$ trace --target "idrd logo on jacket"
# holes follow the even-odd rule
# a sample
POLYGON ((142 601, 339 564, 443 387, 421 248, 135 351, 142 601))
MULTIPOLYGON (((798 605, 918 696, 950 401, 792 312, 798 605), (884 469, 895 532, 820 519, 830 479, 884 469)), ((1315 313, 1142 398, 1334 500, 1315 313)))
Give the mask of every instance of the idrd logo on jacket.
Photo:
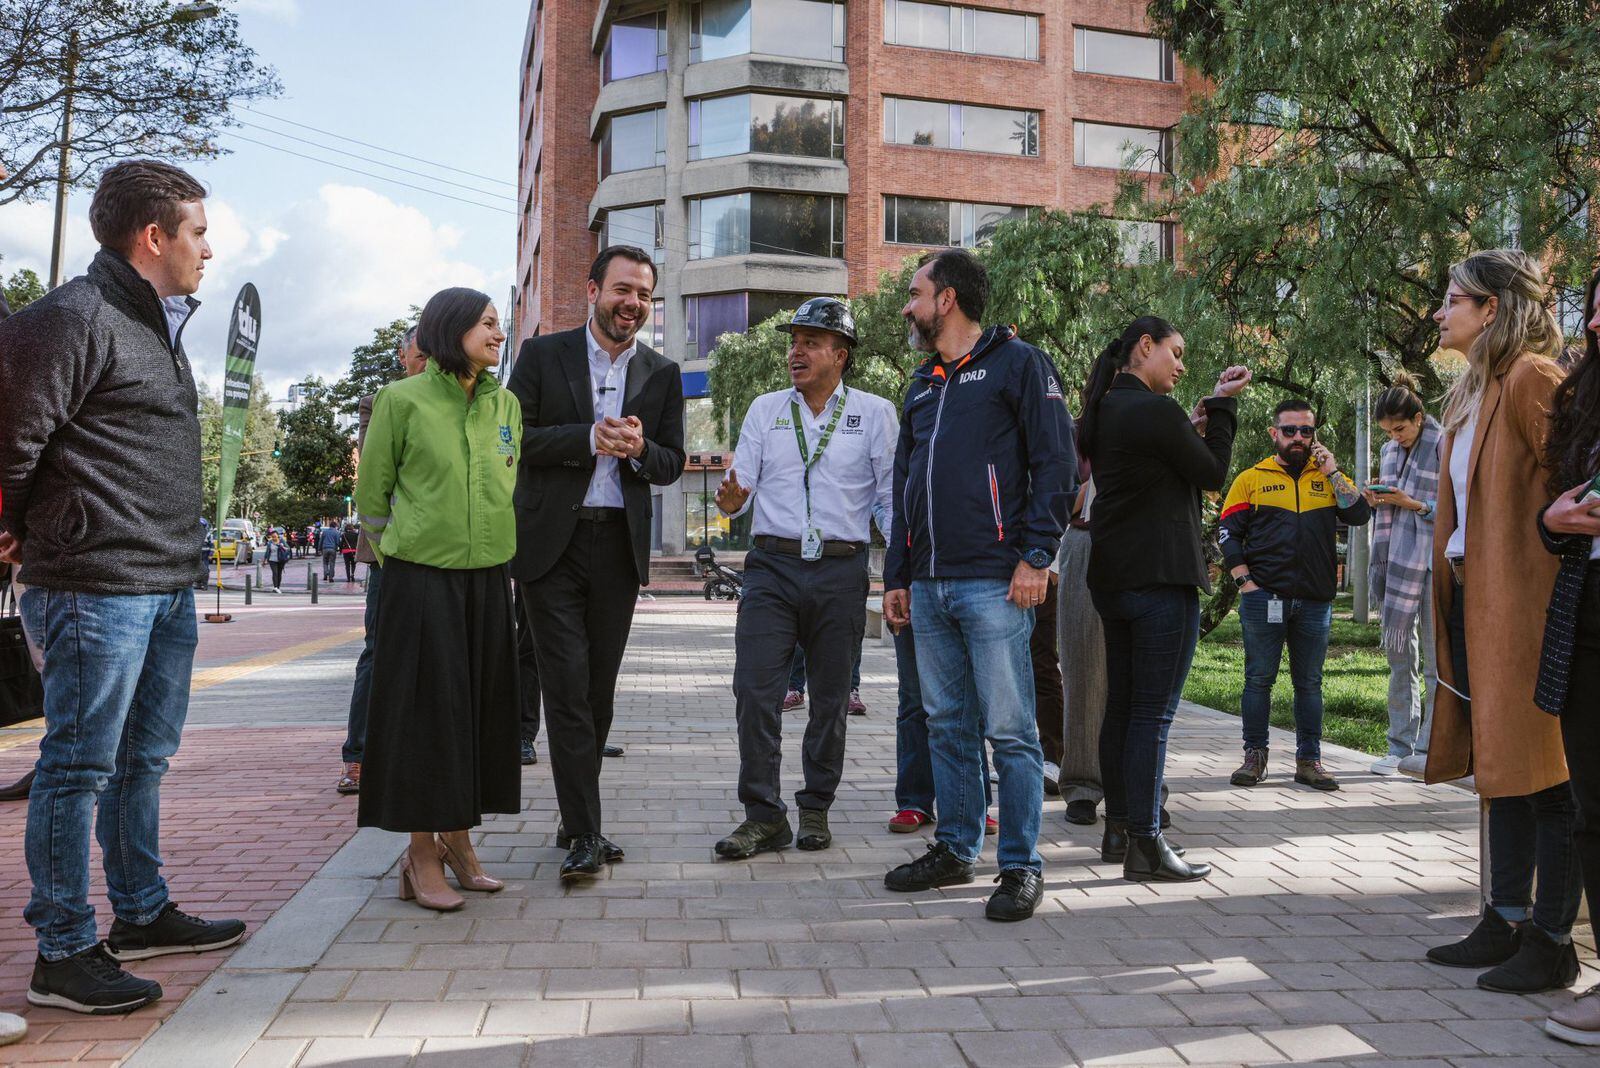
POLYGON ((984 379, 986 375, 986 369, 978 369, 963 373, 958 380, 958 383, 978 382, 984 379))

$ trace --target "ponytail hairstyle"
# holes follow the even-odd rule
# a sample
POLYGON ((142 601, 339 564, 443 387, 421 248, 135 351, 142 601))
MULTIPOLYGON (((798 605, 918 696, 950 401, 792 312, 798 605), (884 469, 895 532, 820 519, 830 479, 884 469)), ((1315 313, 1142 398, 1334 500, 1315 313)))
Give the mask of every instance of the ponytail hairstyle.
POLYGON ((1078 422, 1078 442, 1080 453, 1092 459, 1098 423, 1098 408, 1116 376, 1127 369, 1134 347, 1147 335, 1154 341, 1160 341, 1177 333, 1176 329, 1162 318, 1148 315, 1133 320, 1120 335, 1103 349, 1095 360, 1080 395, 1081 411, 1078 422))
POLYGON ((1592 314, 1597 287, 1600 283, 1600 270, 1590 277, 1585 290, 1584 303, 1583 353, 1555 392, 1551 405, 1549 434, 1545 454, 1552 496, 1565 493, 1582 481, 1595 475, 1600 447, 1600 341, 1586 323, 1592 314))
POLYGON ((1521 250, 1496 249, 1477 253, 1449 267, 1449 278, 1466 294, 1483 304, 1490 296, 1498 299, 1498 312, 1466 353, 1468 367, 1445 395, 1444 429, 1456 433, 1476 416, 1489 381, 1505 372, 1516 359, 1528 352, 1554 359, 1560 353, 1563 341, 1559 324, 1546 304, 1545 277, 1538 262, 1521 250))
POLYGON ((1374 421, 1389 420, 1411 420, 1424 413, 1425 409, 1416 377, 1401 369, 1394 375, 1391 387, 1381 394, 1374 403, 1373 415, 1374 421))

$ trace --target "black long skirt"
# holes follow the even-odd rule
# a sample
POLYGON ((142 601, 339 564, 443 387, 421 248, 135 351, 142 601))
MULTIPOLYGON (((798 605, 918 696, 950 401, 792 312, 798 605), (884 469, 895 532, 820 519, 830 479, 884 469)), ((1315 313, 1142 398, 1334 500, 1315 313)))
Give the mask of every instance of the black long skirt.
POLYGON ((510 584, 506 565, 467 570, 443 569, 392 558, 386 559, 375 627, 374 655, 357 824, 402 832, 443 832, 478 826, 484 813, 520 812, 519 691, 510 584))

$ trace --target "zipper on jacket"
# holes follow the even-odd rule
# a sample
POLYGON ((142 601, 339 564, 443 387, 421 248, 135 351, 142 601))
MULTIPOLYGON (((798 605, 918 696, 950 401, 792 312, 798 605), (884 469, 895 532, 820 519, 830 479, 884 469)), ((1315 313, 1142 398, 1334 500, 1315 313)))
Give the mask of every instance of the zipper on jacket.
POLYGON ((988 464, 987 468, 991 501, 998 542, 1004 542, 1003 522, 999 488, 994 464, 988 464))
POLYGON ((942 411, 945 398, 954 381, 953 377, 947 377, 940 393, 933 430, 930 436, 926 474, 927 512, 928 516, 930 551, 929 578, 936 577, 936 554, 935 515, 933 505, 933 474, 936 445, 942 417, 942 411))

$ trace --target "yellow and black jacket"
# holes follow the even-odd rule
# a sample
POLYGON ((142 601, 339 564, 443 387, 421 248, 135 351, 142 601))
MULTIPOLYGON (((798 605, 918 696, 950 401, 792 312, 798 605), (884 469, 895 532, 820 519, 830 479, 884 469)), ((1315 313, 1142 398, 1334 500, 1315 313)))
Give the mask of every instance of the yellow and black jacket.
POLYGON ((1309 461, 1296 479, 1274 455, 1237 475, 1223 506, 1219 539, 1227 569, 1248 565, 1252 582, 1279 597, 1331 602, 1336 592, 1336 520, 1341 520, 1350 525, 1365 525, 1372 513, 1361 496, 1348 507, 1340 507, 1330 478, 1309 461))

